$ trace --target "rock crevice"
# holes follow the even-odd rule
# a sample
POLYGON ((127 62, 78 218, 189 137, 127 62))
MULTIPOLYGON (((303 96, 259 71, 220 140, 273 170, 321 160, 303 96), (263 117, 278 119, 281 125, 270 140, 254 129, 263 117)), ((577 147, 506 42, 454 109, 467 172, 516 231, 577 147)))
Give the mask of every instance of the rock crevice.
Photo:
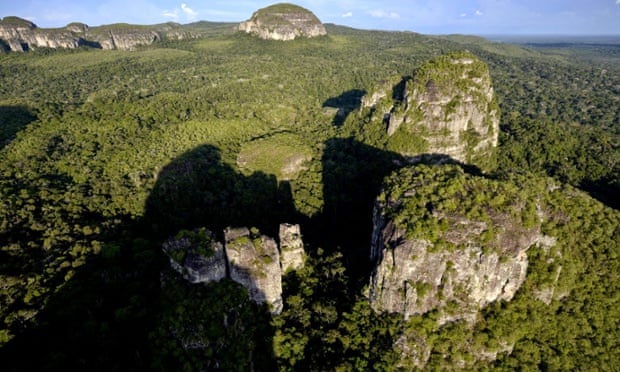
POLYGON ((299 225, 280 224, 279 246, 273 238, 260 234, 258 230, 245 228, 227 228, 224 232, 224 244, 216 240, 213 233, 205 229, 192 232, 183 231, 177 237, 170 239, 163 245, 163 249, 168 257, 172 268, 183 275, 185 279, 192 283, 216 282, 228 278, 240 284, 247 289, 251 299, 259 304, 266 303, 273 314, 279 314, 283 309, 282 294, 282 276, 288 271, 303 267, 305 256, 299 225))

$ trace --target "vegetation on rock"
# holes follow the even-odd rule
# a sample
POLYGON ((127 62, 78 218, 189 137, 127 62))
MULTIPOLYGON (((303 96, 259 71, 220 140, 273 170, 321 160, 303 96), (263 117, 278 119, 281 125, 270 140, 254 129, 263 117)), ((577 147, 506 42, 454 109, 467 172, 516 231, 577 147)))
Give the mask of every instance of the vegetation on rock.
MULTIPOLYGON (((0 354, 3 370, 113 370, 243 368, 383 370, 414 367, 485 369, 583 369, 618 365, 618 269, 619 216, 616 210, 620 193, 618 105, 619 65, 615 46, 576 47, 566 50, 521 47, 476 39, 358 30, 327 24, 328 36, 280 43, 231 32, 232 24, 195 23, 180 29, 200 38, 165 38, 159 43, 137 47, 133 53, 82 46, 76 49, 38 48, 27 53, 0 54, 0 354), (475 322, 460 320, 441 322, 437 310, 409 317, 375 313, 363 293, 373 267, 368 257, 372 233, 372 211, 385 177, 408 163, 391 145, 384 122, 363 114, 363 104, 384 82, 390 90, 405 77, 415 77, 441 55, 465 50, 488 67, 501 117, 496 168, 485 166, 485 175, 466 158, 459 167, 420 168, 419 201, 410 198, 402 212, 411 235, 446 243, 434 249, 450 249, 443 220, 432 213, 435 208, 494 226, 476 239, 492 242, 503 230, 498 215, 557 239, 553 248, 533 247, 527 251, 529 273, 511 301, 497 300, 477 312, 475 322), (241 286, 227 280, 207 285, 187 283, 170 268, 161 244, 183 230, 194 233, 199 227, 222 232, 226 227, 255 226, 268 236, 276 236, 281 222, 300 223, 308 256, 305 267, 283 279, 282 314, 270 317, 266 308, 255 305, 241 286), (289 176, 282 168, 304 158, 289 176), (594 201, 575 186, 603 201, 594 201), (287 158, 293 147, 298 158, 287 158)), ((430 297, 432 287, 412 282, 415 291, 430 297)), ((462 140, 474 146, 478 140, 477 133, 463 133, 462 140)), ((447 303, 445 311, 459 312, 458 303, 447 303)), ((175 33, 175 25, 160 25, 175 33)))

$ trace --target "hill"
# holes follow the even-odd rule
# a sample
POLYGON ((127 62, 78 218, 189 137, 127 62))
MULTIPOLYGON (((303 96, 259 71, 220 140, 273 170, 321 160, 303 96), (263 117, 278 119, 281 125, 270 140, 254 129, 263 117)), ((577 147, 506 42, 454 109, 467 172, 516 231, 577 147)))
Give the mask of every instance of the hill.
POLYGON ((299 37, 313 37, 327 35, 325 28, 320 21, 311 11, 296 5, 285 3, 276 4, 260 9, 254 13, 250 19, 240 24, 238 29, 243 32, 254 34, 263 39, 280 40, 292 40, 299 37))
MULTIPOLYGON (((84 23, 74 22, 62 28, 40 29, 32 22, 16 17, 10 16, 0 20, 0 44, 2 51, 13 51, 22 52, 39 48, 64 49, 74 49, 80 47, 87 47, 107 50, 111 49, 128 50, 134 50, 139 46, 149 45, 166 40, 179 40, 206 37, 214 29, 221 33, 221 23, 201 22, 185 25, 170 22, 163 24, 145 26, 141 25, 119 24, 104 25, 96 27, 90 27, 84 23)), ((230 29, 232 25, 224 24, 226 29, 230 29)))

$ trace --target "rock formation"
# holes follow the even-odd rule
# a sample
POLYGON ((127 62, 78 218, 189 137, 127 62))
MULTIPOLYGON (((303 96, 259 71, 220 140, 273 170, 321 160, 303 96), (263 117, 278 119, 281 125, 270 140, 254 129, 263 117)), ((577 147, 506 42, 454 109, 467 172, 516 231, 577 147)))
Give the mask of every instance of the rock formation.
POLYGON ((520 217, 515 219, 514 212, 519 210, 520 199, 506 190, 498 190, 501 200, 510 200, 500 207, 492 207, 481 202, 474 204, 462 199, 472 197, 459 185, 468 184, 469 193, 488 192, 487 188, 497 190, 498 185, 489 185, 490 181, 472 179, 455 166, 446 166, 445 169, 429 171, 425 168, 406 168, 391 177, 376 204, 371 258, 377 262, 371 278, 369 293, 371 305, 376 311, 402 313, 405 318, 435 310, 440 312, 439 324, 460 319, 474 321, 480 308, 494 301, 511 299, 525 280, 528 265, 527 250, 534 245, 554 241, 540 234, 540 224, 524 227, 520 217))
POLYGON ((388 148, 408 157, 415 162, 424 154, 433 154, 470 164, 474 164, 484 168, 488 167, 498 142, 499 124, 499 114, 487 66, 470 53, 462 52, 441 56, 427 63, 416 71, 413 77, 393 79, 380 83, 374 91, 367 94, 362 100, 362 107, 369 109, 373 118, 384 122, 388 137, 388 148))
POLYGON ((48 29, 44 30, 38 29, 34 23, 17 17, 6 17, 0 21, 0 39, 6 42, 11 50, 23 52, 29 49, 45 47, 48 48, 77 48, 80 44, 80 38, 74 36, 74 33, 67 29, 48 29))
POLYGON ((258 303, 267 303, 272 313, 280 313, 283 307, 281 294, 282 294, 281 272, 278 248, 276 242, 271 238, 261 235, 250 234, 250 230, 246 228, 225 229, 225 247, 228 260, 230 278, 248 289, 250 297, 258 303))
POLYGON ((282 272, 285 273, 290 270, 297 270, 304 266, 305 254, 303 242, 301 238, 300 229, 299 225, 285 224, 281 224, 279 229, 280 251, 280 255, 282 272))
POLYGON ((280 224, 280 252, 274 239, 260 234, 256 231, 245 228, 229 228, 224 231, 225 244, 216 241, 213 234, 204 228, 193 231, 182 231, 163 245, 163 249, 170 259, 171 267, 192 283, 217 282, 226 277, 242 285, 248 290, 250 298, 257 303, 267 303, 272 313, 277 314, 282 311, 282 276, 286 271, 299 269, 303 266, 305 257, 299 225, 280 224))
POLYGON ((16 17, 6 17, 0 21, 0 41, 4 42, 10 51, 24 52, 31 49, 44 48, 76 48, 83 45, 104 49, 135 50, 138 46, 151 44, 166 39, 177 40, 197 36, 189 32, 184 31, 181 25, 172 23, 150 26, 140 26, 124 24, 109 25, 92 28, 82 23, 75 22, 61 28, 40 29, 32 22, 16 17))
POLYGON ((325 28, 317 17, 313 13, 306 9, 295 5, 282 3, 273 5, 256 11, 249 20, 243 22, 238 26, 238 30, 244 32, 256 35, 260 38, 274 40, 291 40, 301 37, 313 37, 327 35, 325 28))
POLYGON ((226 277, 226 260, 223 245, 219 242, 215 241, 214 236, 210 231, 202 229, 195 232, 186 232, 179 234, 176 238, 168 240, 163 246, 163 250, 168 256, 172 267, 184 276, 189 282, 194 283, 218 281, 226 277))

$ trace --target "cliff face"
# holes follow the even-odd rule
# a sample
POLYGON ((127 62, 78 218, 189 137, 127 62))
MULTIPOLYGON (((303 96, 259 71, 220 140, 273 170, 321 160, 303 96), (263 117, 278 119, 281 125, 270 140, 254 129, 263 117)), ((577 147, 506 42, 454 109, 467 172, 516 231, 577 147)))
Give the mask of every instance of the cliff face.
POLYGON ((292 4, 276 4, 256 11, 249 20, 241 23, 238 27, 239 31, 256 35, 260 38, 264 39, 288 41, 300 37, 313 37, 327 35, 325 28, 317 17, 313 13, 306 9, 292 4))
POLYGON ((417 70, 412 78, 393 79, 381 84, 362 99, 362 107, 369 108, 375 120, 382 120, 385 124, 388 137, 388 148, 408 157, 414 161, 419 159, 422 154, 432 154, 446 156, 464 163, 473 164, 488 169, 498 142, 499 124, 499 114, 487 66, 470 53, 455 53, 439 57, 427 63, 417 70))
POLYGON ((285 224, 281 224, 279 232, 280 244, 280 255, 282 271, 284 273, 290 270, 297 270, 304 266, 305 253, 299 225, 285 224))
POLYGON ((78 23, 72 23, 63 28, 51 29, 40 29, 34 23, 15 17, 6 17, 0 21, 0 40, 5 42, 9 50, 21 52, 39 48, 76 48, 82 45, 86 45, 103 49, 133 50, 142 45, 149 45, 165 39, 177 40, 196 36, 180 29, 180 25, 172 24, 149 26, 137 26, 122 24, 89 28, 86 24, 78 23))
POLYGON ((440 311, 439 323, 463 319, 474 321, 479 309, 496 300, 511 300, 525 279, 528 265, 527 250, 534 245, 549 245, 554 241, 540 234, 540 223, 532 210, 526 210, 521 199, 512 190, 504 190, 494 182, 465 175, 457 166, 446 166, 439 170, 426 167, 405 168, 388 179, 384 191, 377 201, 374 214, 374 227, 371 257, 377 264, 371 278, 369 294, 371 305, 377 311, 395 312, 403 314, 405 318, 435 310, 440 311), (469 199, 478 193, 488 193, 493 190, 487 205, 479 200, 473 202, 469 199))
POLYGON ((213 234, 204 228, 192 232, 182 231, 174 238, 164 243, 163 248, 170 260, 171 267, 192 283, 216 282, 227 277, 248 289, 250 298, 255 302, 268 304, 272 313, 277 314, 282 311, 282 275, 290 270, 296 270, 303 267, 305 256, 299 225, 281 224, 279 237, 280 246, 271 238, 254 232, 247 228, 229 228, 224 231, 224 244, 216 241, 213 234))
POLYGON ((121 32, 109 30, 108 32, 94 37, 93 40, 100 45, 102 49, 135 50, 137 46, 145 45, 149 45, 157 41, 161 41, 162 37, 160 33, 152 30, 129 30, 121 32))
POLYGON ((218 281, 226 277, 226 260, 223 245, 215 240, 214 235, 209 230, 204 230, 197 232, 187 232, 167 241, 163 246, 164 252, 168 255, 171 266, 177 271, 183 275, 185 279, 192 283, 218 281))
POLYGON ((247 228, 237 228, 225 230, 225 244, 228 261, 230 276, 232 280, 239 283, 248 289, 250 297, 258 303, 266 303, 270 305, 272 312, 278 314, 282 309, 282 290, 280 258, 276 242, 271 238, 264 236, 253 236, 247 228))
MULTIPOLYGON (((371 306, 377 312, 401 313, 405 319, 431 313, 437 328, 456 321, 464 321, 467 327, 474 327, 483 308, 493 302, 500 300, 510 301, 525 282, 529 266, 528 253, 532 249, 538 266, 543 262, 548 268, 550 278, 530 281, 530 286, 538 300, 546 304, 566 294, 558 293, 556 285, 562 266, 556 262, 559 258, 555 238, 541 233, 543 221, 548 218, 540 201, 530 195, 522 194, 515 185, 466 174, 456 165, 433 166, 419 165, 401 169, 387 178, 382 191, 375 204, 371 250, 371 258, 376 264, 371 277, 368 295, 371 306)), ((409 329, 401 334, 394 345, 401 350, 401 366, 424 368, 430 357, 432 347, 425 331, 409 329)), ((509 351, 514 346, 508 342, 500 342, 489 348, 482 348, 472 354, 473 359, 495 360, 498 353, 509 351)))
POLYGON ((80 38, 75 37, 73 32, 69 30, 58 29, 40 30, 34 23, 14 17, 5 17, 0 23, 0 39, 6 41, 11 51, 25 51, 29 49, 42 47, 53 48, 75 48, 79 46, 80 42, 80 38))

